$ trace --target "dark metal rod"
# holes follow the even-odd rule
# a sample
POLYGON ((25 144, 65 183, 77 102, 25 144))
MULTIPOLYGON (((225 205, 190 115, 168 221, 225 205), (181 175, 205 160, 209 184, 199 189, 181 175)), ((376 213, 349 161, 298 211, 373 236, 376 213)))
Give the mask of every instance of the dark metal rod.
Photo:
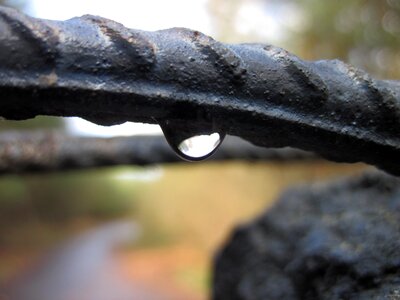
MULTIPOLYGON (((176 155, 162 136, 142 136, 103 138, 69 136, 64 133, 53 131, 27 132, 10 132, 0 133, 0 174, 7 174, 27 172, 61 171, 75 169, 82 169, 106 166, 127 165, 134 165, 145 166, 149 165, 185 162, 176 155)), ((255 146, 238 138, 229 136, 216 154, 209 159, 213 161, 227 161, 234 160, 257 161, 275 161, 279 162, 309 160, 318 160, 316 156, 308 152, 292 149, 267 149, 255 146)))
POLYGON ((214 130, 241 137, 257 145, 268 147, 290 146, 316 152, 331 160, 346 162, 363 161, 400 176, 400 83, 396 81, 375 80, 364 72, 339 61, 304 61, 280 48, 258 44, 245 44, 233 45, 220 43, 196 31, 180 28, 150 32, 128 29, 113 21, 90 15, 61 22, 35 19, 8 8, 0 8, 0 115, 9 119, 27 119, 38 115, 79 116, 99 124, 108 125, 131 121, 163 123, 172 119, 177 132, 189 126, 208 130, 210 122, 214 130))

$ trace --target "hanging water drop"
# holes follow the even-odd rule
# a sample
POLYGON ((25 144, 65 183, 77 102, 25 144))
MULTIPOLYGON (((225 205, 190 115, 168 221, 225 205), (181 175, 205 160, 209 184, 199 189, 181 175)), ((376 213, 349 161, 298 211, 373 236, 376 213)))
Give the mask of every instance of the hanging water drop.
POLYGON ((179 144, 178 148, 182 154, 186 157, 197 159, 203 159, 207 157, 212 154, 221 143, 221 138, 219 133, 213 133, 209 135, 197 135, 184 140, 179 144))
POLYGON ((210 127, 209 133, 206 133, 204 129, 200 130, 195 127, 191 128, 190 124, 182 127, 182 123, 174 121, 167 121, 160 124, 164 134, 165 138, 177 155, 186 160, 191 161, 201 161, 211 156, 218 148, 221 144, 225 136, 225 133, 213 132, 210 127))

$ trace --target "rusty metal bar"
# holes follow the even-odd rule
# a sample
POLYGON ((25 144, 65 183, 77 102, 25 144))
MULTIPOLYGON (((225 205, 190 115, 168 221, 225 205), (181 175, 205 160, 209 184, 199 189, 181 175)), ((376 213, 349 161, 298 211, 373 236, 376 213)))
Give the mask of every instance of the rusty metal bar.
POLYGON ((118 23, 98 17, 84 16, 62 22, 34 19, 7 8, 0 8, 0 115, 9 119, 27 119, 37 115, 78 116, 103 125, 115 124, 130 121, 162 123, 172 119, 177 132, 188 127, 208 131, 211 123, 214 130, 241 137, 257 145, 268 147, 290 146, 316 152, 331 160, 346 162, 363 161, 400 176, 400 85, 399 81, 377 80, 363 72, 339 61, 304 61, 280 48, 258 44, 245 44, 233 45, 220 43, 196 31, 180 28, 150 32, 128 29, 118 23))
MULTIPOLYGON (((145 166, 158 164, 181 163, 186 163, 176 155, 162 136, 143 136, 102 138, 69 136, 64 133, 55 131, 17 132, 0 132, 0 174, 8 174, 26 172, 35 172, 58 171, 120 165, 134 165, 145 166)), ((208 160, 215 161, 241 160, 252 161, 264 161, 285 162, 289 161, 318 160, 319 158, 308 152, 288 148, 284 149, 267 149, 255 146, 236 137, 227 137, 224 143, 216 154, 208 160)))

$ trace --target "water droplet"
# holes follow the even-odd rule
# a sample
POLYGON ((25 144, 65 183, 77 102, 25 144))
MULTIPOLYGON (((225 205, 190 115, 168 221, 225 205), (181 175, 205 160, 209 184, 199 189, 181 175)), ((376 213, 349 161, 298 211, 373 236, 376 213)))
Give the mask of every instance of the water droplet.
POLYGON ((208 133, 203 130, 196 129, 189 126, 182 127, 181 123, 167 121, 160 124, 166 139, 169 144, 176 153, 177 155, 186 160, 191 161, 200 161, 209 157, 218 149, 225 137, 225 133, 215 132, 213 131, 210 124, 210 130, 208 133))
POLYGON ((179 149, 181 153, 185 155, 185 158, 188 157, 192 160, 202 159, 207 157, 215 151, 217 147, 221 144, 221 138, 219 133, 213 133, 209 135, 197 135, 184 140, 178 145, 178 149, 179 149))

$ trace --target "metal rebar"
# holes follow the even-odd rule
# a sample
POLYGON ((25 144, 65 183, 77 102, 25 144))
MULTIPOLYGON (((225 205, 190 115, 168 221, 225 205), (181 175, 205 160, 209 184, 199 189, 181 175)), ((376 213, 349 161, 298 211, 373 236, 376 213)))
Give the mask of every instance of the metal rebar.
POLYGON ((280 48, 258 44, 223 44, 197 31, 179 28, 150 32, 128 29, 113 21, 89 15, 64 21, 50 21, 31 18, 11 9, 0 8, 0 115, 9 119, 27 119, 37 115, 78 116, 103 125, 115 124, 130 121, 157 123, 173 120, 177 131, 184 130, 189 125, 198 129, 213 127, 217 131, 241 137, 257 145, 268 147, 290 146, 316 152, 331 160, 346 162, 363 161, 400 176, 400 85, 399 81, 377 80, 363 72, 339 61, 304 61, 280 48))
MULTIPOLYGON (((65 133, 54 131, 18 132, 0 132, 0 174, 6 174, 32 172, 61 171, 75 169, 84 169, 98 167, 122 165, 132 165, 145 166, 158 164, 179 163, 187 162, 177 156, 162 136, 143 136, 102 138, 69 136, 65 133)), ((294 149, 268 149, 255 146, 236 137, 227 137, 224 143, 216 154, 209 159, 213 161, 230 161, 234 160, 283 162, 292 161, 316 160, 320 159, 311 153, 294 149)))

